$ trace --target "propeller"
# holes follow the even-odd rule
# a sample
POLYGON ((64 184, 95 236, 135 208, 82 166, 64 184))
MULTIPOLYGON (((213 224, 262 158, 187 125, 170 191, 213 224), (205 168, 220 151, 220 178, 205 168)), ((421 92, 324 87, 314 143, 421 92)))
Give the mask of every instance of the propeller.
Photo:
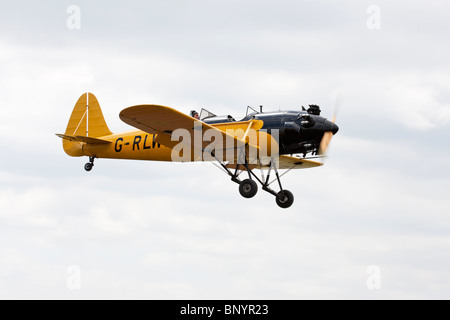
POLYGON ((337 113, 341 106, 343 102, 343 101, 342 97, 338 91, 337 95, 335 99, 335 104, 333 116, 331 122, 326 120, 325 119, 324 127, 325 131, 320 144, 318 152, 318 155, 325 155, 328 148, 330 142, 333 136, 338 130, 339 129, 335 123, 337 113))

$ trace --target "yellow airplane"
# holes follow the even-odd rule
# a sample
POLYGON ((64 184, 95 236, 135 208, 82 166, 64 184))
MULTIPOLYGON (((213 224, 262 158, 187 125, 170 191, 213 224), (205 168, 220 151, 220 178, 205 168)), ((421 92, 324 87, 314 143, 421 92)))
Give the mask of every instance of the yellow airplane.
POLYGON ((302 111, 252 112, 238 122, 231 116, 217 116, 203 108, 199 120, 171 108, 159 105, 137 105, 122 110, 119 115, 122 121, 138 129, 121 133, 112 133, 107 126, 97 99, 92 93, 84 93, 76 103, 64 134, 56 134, 62 139, 64 151, 71 157, 89 156, 89 162, 85 164, 85 171, 91 171, 95 158, 124 159, 181 162, 204 161, 217 162, 233 181, 239 184, 239 192, 243 197, 251 198, 257 193, 258 187, 255 181, 259 182, 264 190, 274 195, 278 205, 283 208, 290 208, 295 198, 290 191, 282 188, 279 169, 300 169, 320 166, 324 163, 305 158, 308 153, 321 158, 324 154, 331 138, 338 130, 334 120, 330 121, 320 116, 320 107, 311 104, 309 109, 302 108, 302 111), (268 186, 277 180, 280 190, 276 192, 268 186), (243 171, 248 173, 248 178, 241 180, 240 175, 243 171), (261 169, 261 180, 252 170, 261 169), (270 182, 272 170, 277 178, 270 182), (269 170, 265 176, 263 169, 269 170))

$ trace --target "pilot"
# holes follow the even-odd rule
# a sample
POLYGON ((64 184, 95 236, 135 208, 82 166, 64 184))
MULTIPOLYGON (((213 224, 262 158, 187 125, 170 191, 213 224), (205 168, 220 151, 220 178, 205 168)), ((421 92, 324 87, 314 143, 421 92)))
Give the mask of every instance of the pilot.
POLYGON ((193 116, 195 119, 199 119, 199 115, 198 112, 194 111, 196 110, 191 110, 190 114, 192 118, 193 116))

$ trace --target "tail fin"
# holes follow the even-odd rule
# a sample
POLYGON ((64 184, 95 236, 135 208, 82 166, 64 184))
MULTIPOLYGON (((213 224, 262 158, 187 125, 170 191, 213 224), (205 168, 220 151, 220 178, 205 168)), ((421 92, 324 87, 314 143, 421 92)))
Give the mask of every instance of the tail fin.
POLYGON ((91 93, 85 93, 77 101, 71 115, 64 135, 57 135, 63 138, 63 146, 66 153, 72 156, 83 156, 82 145, 79 141, 64 138, 63 136, 82 136, 94 138, 112 134, 107 125, 103 116, 100 106, 96 97, 91 93))
POLYGON ((105 121, 99 104, 97 98, 91 93, 85 93, 80 97, 75 105, 65 132, 66 135, 80 135, 94 137, 98 137, 112 134, 105 121))

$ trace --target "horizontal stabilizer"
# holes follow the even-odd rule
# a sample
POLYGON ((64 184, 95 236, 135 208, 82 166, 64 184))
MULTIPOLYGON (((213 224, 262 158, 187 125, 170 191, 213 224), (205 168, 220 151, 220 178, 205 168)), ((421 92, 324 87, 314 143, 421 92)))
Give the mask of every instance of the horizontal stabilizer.
POLYGON ((62 134, 55 134, 59 137, 70 141, 74 141, 87 143, 92 144, 108 144, 112 142, 110 141, 97 138, 90 137, 77 135, 77 136, 68 135, 62 134))

